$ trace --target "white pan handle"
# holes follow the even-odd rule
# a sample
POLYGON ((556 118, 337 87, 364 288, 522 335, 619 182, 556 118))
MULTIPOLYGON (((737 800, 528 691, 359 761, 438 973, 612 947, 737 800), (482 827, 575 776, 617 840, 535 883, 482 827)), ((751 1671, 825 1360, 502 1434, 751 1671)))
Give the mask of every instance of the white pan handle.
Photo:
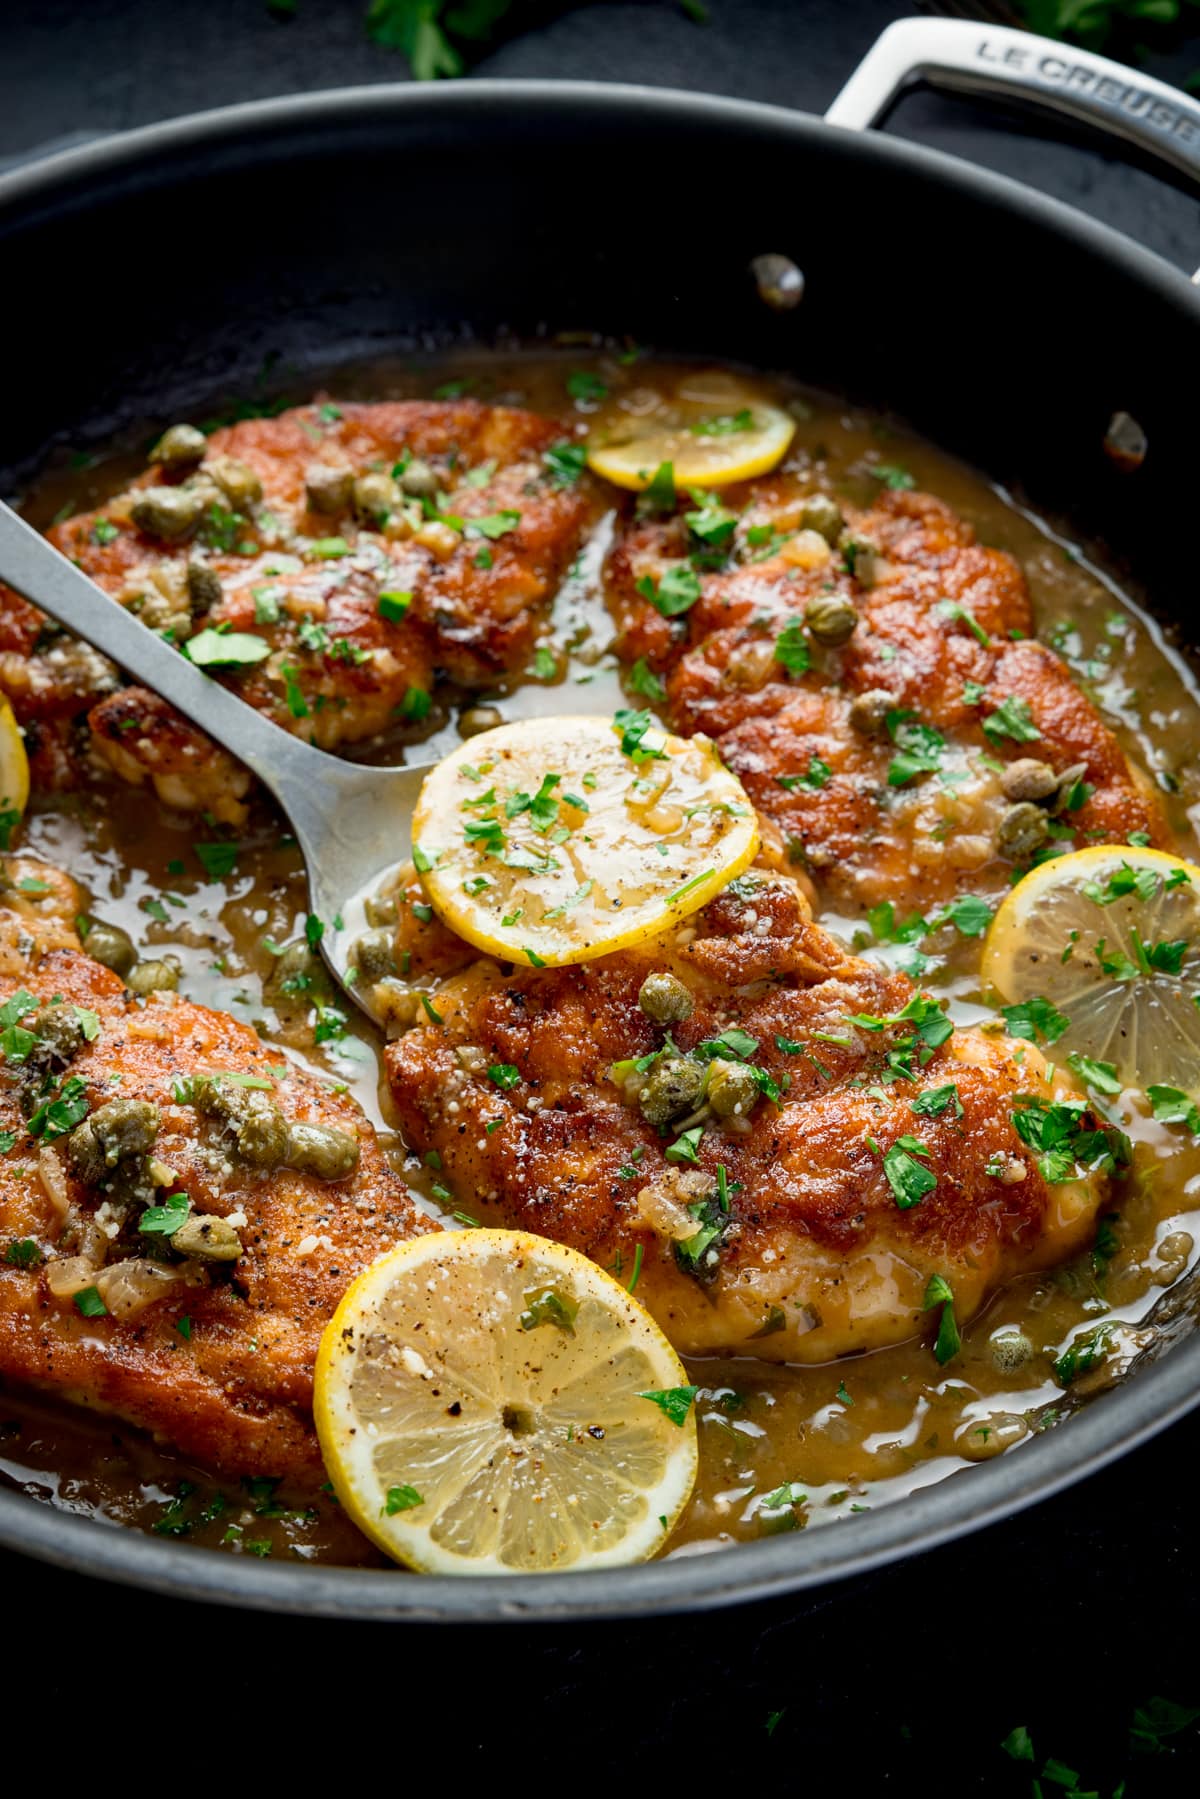
POLYGON ((904 88, 916 81, 962 93, 997 96, 1056 111, 1125 139, 1200 182, 1200 104, 1180 90, 1086 50, 1059 44, 1024 31, 957 20, 910 18, 897 21, 885 30, 826 112, 827 123, 863 130, 877 122, 904 88))

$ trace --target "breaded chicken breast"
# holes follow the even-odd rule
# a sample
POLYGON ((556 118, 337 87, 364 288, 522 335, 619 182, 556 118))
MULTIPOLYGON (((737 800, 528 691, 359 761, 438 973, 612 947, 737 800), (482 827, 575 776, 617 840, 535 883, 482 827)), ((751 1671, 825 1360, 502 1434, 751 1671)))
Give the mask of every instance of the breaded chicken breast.
POLYGON ((906 979, 848 956, 813 920, 796 882, 757 870, 739 880, 673 938, 576 967, 527 971, 478 961, 436 991, 437 1022, 410 1030, 386 1051, 391 1093, 409 1143, 439 1156, 442 1176, 465 1211, 570 1243, 629 1281, 679 1349, 811 1362, 896 1342, 922 1330, 934 1275, 949 1283, 960 1318, 970 1315, 1004 1279, 1067 1257, 1087 1242, 1122 1146, 1033 1048, 958 1029, 906 979))
POLYGON ((70 931, 50 914, 35 921, 18 909, 0 910, 0 1377, 119 1415, 226 1475, 269 1474, 297 1490, 314 1492, 324 1476, 311 1418, 313 1365, 321 1332, 350 1280, 383 1250, 435 1224, 417 1211, 403 1182, 386 1166, 372 1128, 353 1102, 287 1064, 240 1023, 168 992, 137 1001, 110 971, 67 945, 70 931))
MULTIPOLYGON (((440 674, 468 685, 489 683, 520 670, 529 658, 551 600, 597 506, 589 481, 563 482, 549 452, 564 433, 560 424, 521 409, 459 402, 317 403, 272 418, 243 421, 204 438, 178 430, 163 441, 172 452, 104 507, 53 526, 49 537, 111 595, 173 641, 280 725, 330 750, 421 723, 440 674)), ((179 761, 180 738, 191 732, 139 688, 112 695, 114 671, 0 587, 0 689, 10 695, 22 723, 58 728, 91 703, 95 748, 123 777, 148 779, 169 803, 210 810, 213 780, 179 761)))
POLYGON ((666 678, 665 719, 680 733, 706 732, 747 787, 780 857, 809 872, 833 905, 856 912, 891 900, 898 915, 930 911, 963 887, 995 892, 1046 850, 1145 835, 1155 845, 1169 841, 1159 803, 1055 653, 1036 641, 1027 583, 1012 557, 976 543, 972 530, 937 498, 889 491, 867 512, 844 511, 791 476, 775 476, 728 491, 719 502, 630 523, 610 557, 606 578, 623 660, 644 662, 666 678))

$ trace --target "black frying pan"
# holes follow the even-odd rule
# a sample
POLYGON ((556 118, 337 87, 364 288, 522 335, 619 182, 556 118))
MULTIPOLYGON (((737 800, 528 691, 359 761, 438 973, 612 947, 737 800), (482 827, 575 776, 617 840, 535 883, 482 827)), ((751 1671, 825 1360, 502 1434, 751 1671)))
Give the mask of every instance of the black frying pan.
MULTIPOLYGON (((860 131, 910 78, 1041 101, 1119 133, 1188 176, 1200 177, 1200 105, 1096 57, 1013 32, 911 19, 888 30, 823 121, 771 108, 647 89, 524 82, 349 90, 241 106, 143 129, 0 179, 0 246, 7 353, 0 427, 0 474, 15 487, 58 440, 101 441, 132 419, 180 415, 219 392, 251 388, 269 357, 300 383, 305 370, 405 347, 577 328, 623 336, 664 350, 788 369, 817 385, 894 412, 1105 546, 1170 622, 1191 629, 1200 288, 1156 256, 1061 205, 952 159, 860 131), (746 270, 762 251, 785 252, 806 274, 804 303, 784 314, 765 309, 746 270), (1137 420, 1149 448, 1137 469, 1115 463, 1102 446, 1114 412, 1137 420)), ((845 1576, 939 1543, 1052 1494, 1165 1427, 1200 1401, 1200 1332, 1193 1331, 1115 1390, 1018 1451, 867 1516, 721 1553, 596 1574, 463 1580, 256 1562, 108 1528, 0 1492, 0 1543, 70 1568, 179 1594, 294 1612, 449 1620, 577 1617, 714 1606, 845 1576)))

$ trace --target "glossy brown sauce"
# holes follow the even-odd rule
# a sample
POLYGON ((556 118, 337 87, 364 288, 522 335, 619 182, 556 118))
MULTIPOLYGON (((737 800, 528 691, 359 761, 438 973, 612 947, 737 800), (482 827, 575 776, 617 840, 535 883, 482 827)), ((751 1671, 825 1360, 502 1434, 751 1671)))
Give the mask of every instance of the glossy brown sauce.
MULTIPOLYGON (((1098 1253, 1011 1283, 964 1330, 961 1354, 940 1369, 924 1340, 825 1366, 786 1368, 743 1359, 696 1361, 701 1477, 670 1553, 687 1553, 854 1514, 884 1504, 1059 1422, 1087 1393, 1114 1381, 1156 1336, 1155 1303, 1194 1266, 1200 1207, 1200 1145, 1122 1104, 1110 1113, 1134 1138, 1135 1160, 1098 1253), (1052 1364, 1076 1332, 1107 1320, 1115 1353, 1064 1391, 1052 1364), (1015 1371, 998 1367, 992 1340, 1005 1329, 1025 1332, 1035 1353, 1015 1371), (791 1501, 764 1511, 763 1499, 788 1482, 791 1501)), ((263 939, 282 944, 299 935, 307 907, 302 866, 276 815, 260 800, 245 831, 236 873, 224 882, 206 881, 191 847, 204 828, 128 789, 110 784, 34 801, 22 847, 74 873, 91 892, 94 911, 123 925, 147 952, 176 954, 188 997, 232 1013, 326 1080, 348 1084, 382 1132, 390 1158, 435 1214, 429 1176, 389 1127, 377 1036, 357 1014, 341 1042, 314 1047, 305 1012, 278 1013, 262 995, 275 961, 263 939)), ((780 381, 766 384, 799 414, 796 443, 834 488, 860 504, 873 495, 866 457, 902 466, 971 522, 983 541, 1014 553, 1029 577, 1040 635, 1063 655, 1129 753, 1161 787, 1181 855, 1200 855, 1200 720, 1191 676, 1156 624, 1073 544, 975 473, 889 423, 780 381)), ((323 1493, 307 1511, 281 1513, 268 1487, 221 1486, 126 1426, 0 1390, 0 1480, 57 1507, 244 1553, 369 1564, 380 1560, 323 1493)), ((369 400, 427 396, 455 382, 477 397, 563 413, 567 372, 588 368, 653 405, 655 386, 679 371, 641 358, 573 352, 524 356, 459 354, 452 364, 386 362, 340 372, 322 385, 339 397, 369 400)), ((562 587, 545 640, 557 672, 470 698, 497 704, 505 719, 624 704, 598 580, 612 520, 603 521, 562 587)), ((39 524, 102 501, 142 464, 158 420, 99 460, 63 458, 27 498, 25 512, 39 524)), ((976 995, 979 942, 965 939, 921 975, 923 984, 969 1005, 976 995)), ((428 760, 457 746, 457 692, 439 691, 418 758, 428 760)), ((860 921, 824 913, 824 923, 865 954, 895 961, 911 952, 876 945, 860 921)), ((395 742, 368 747, 373 759, 398 760, 395 742)), ((288 404, 311 397, 312 387, 286 393, 288 404)))

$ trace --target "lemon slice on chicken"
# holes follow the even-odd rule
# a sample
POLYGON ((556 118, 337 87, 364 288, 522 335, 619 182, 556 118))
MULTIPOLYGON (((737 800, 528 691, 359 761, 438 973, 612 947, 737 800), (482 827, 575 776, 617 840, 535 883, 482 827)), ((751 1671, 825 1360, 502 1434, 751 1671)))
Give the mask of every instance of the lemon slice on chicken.
POLYGON ((659 934, 704 905, 751 863, 760 844, 755 812, 743 789, 705 737, 676 738, 653 726, 648 713, 620 712, 614 721, 592 716, 527 719, 476 736, 429 772, 413 818, 414 861, 432 905, 451 930, 486 952, 530 967, 586 961, 659 934))
POLYGON ((693 1488, 698 1458, 692 1387, 674 1350, 653 1320, 619 1283, 574 1249, 514 1230, 475 1230, 424 1235, 386 1254, 353 1282, 324 1334, 316 1364, 315 1415, 322 1451, 339 1500, 361 1530, 397 1561, 427 1572, 497 1574, 605 1567, 647 1559, 665 1543, 693 1488))
POLYGON ((588 461, 592 470, 622 488, 642 491, 665 463, 671 466, 675 487, 720 487, 767 473, 783 460, 796 430, 795 419, 722 372, 714 371, 682 379, 672 396, 645 407, 645 389, 616 398, 595 419, 588 439, 588 461))
POLYGON ((1023 878, 1001 905, 987 934, 981 976, 1009 1005, 1045 999, 1070 1023, 1054 1043, 1054 1056, 1061 1061, 1073 1053, 1113 1064, 1123 1086, 1173 1085, 1195 1094, 1200 1087, 1200 867, 1148 847, 1094 846, 1047 861, 1023 878))
POLYGON ((30 772, 25 744, 8 698, 0 695, 0 825, 4 826, 0 840, 7 844, 27 805, 30 787, 30 772))

